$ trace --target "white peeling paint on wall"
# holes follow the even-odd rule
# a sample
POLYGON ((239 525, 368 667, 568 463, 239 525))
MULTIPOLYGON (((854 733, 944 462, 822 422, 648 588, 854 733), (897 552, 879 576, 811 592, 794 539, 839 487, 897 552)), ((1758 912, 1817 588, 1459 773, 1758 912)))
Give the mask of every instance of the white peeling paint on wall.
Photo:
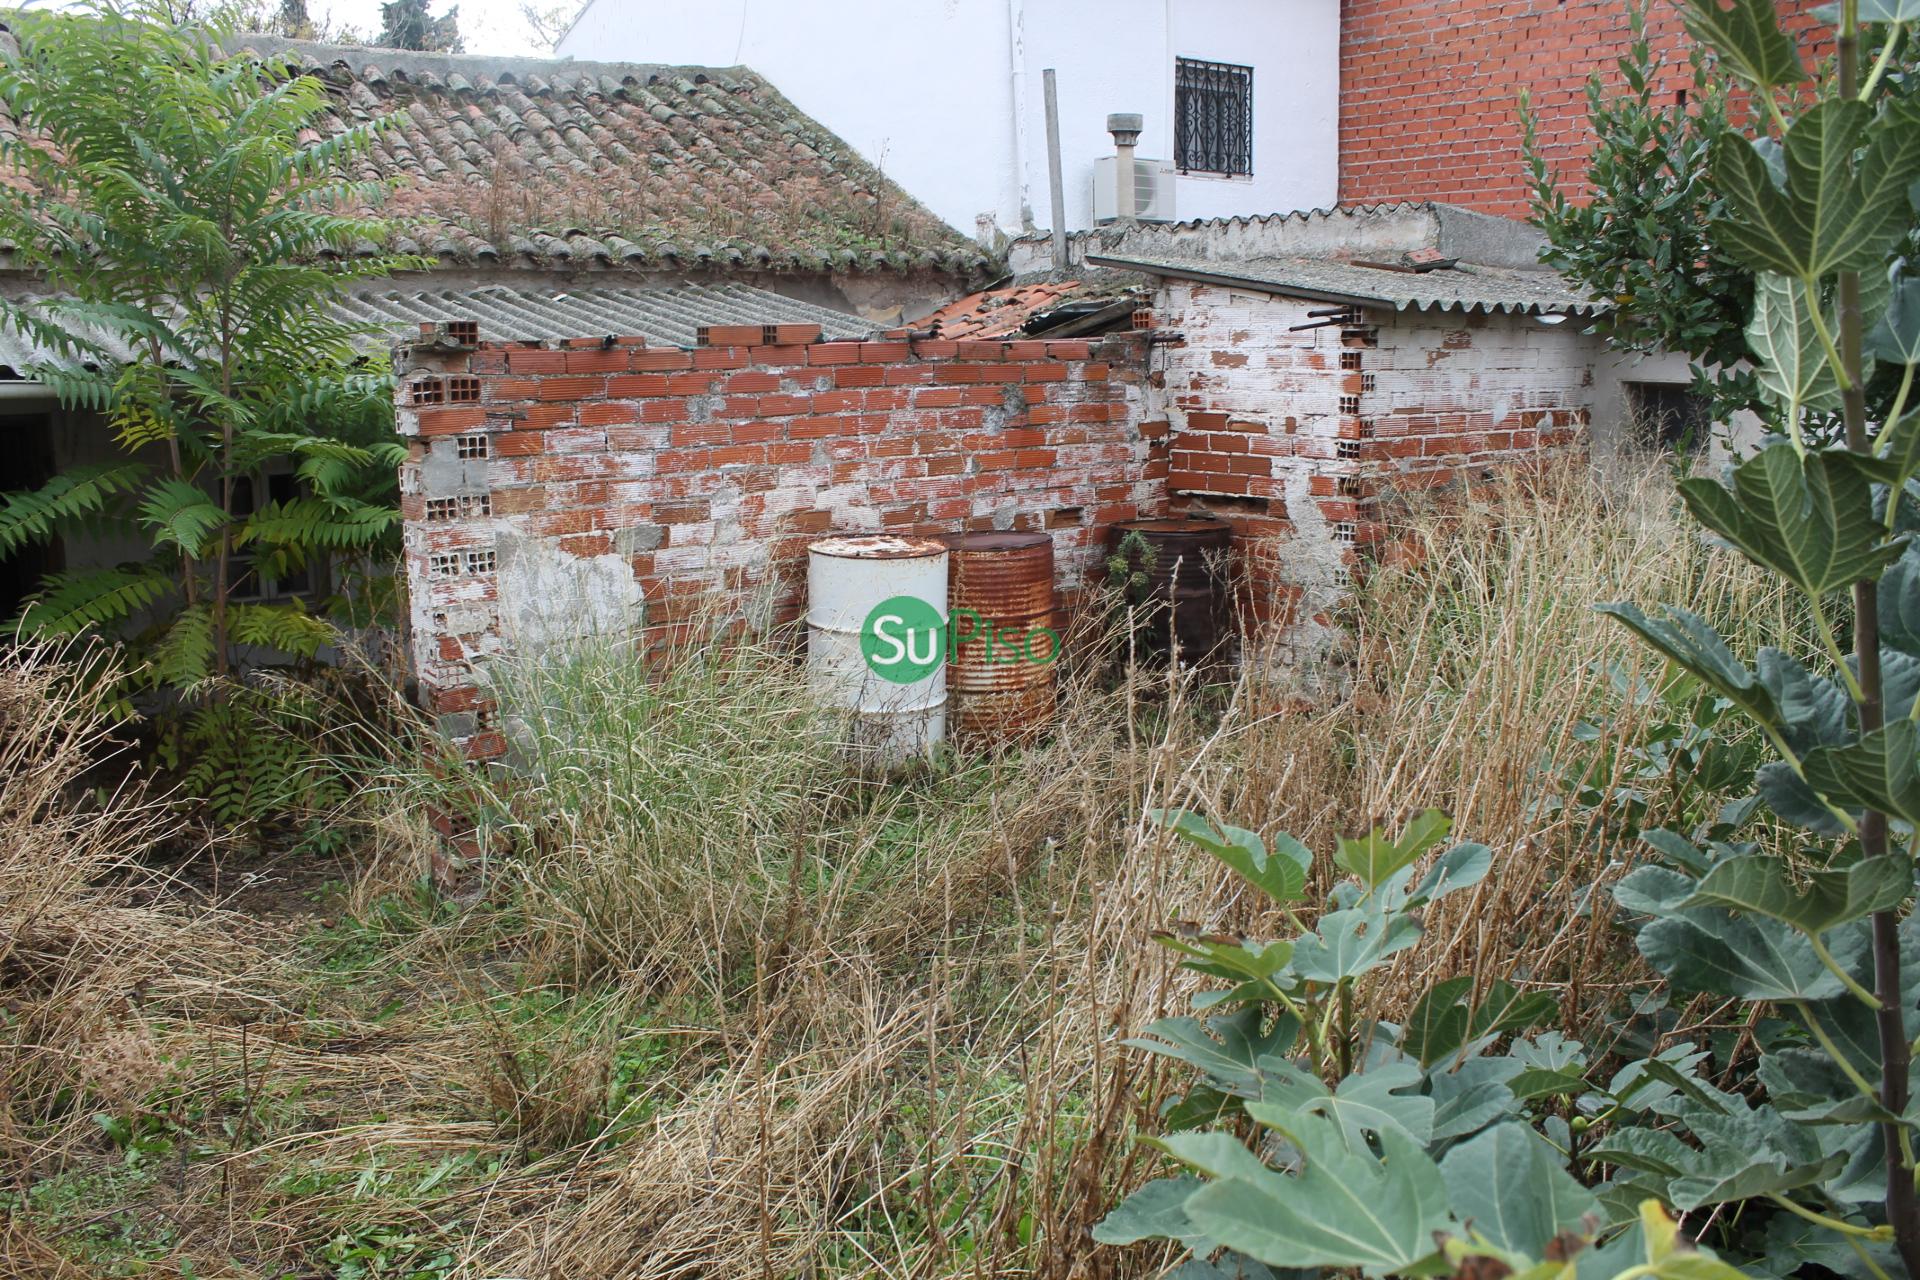
POLYGON ((1137 155, 1173 162, 1174 59, 1184 57, 1253 67, 1253 173, 1249 178, 1188 175, 1176 178, 1176 215, 1180 219, 1307 209, 1333 204, 1337 188, 1338 0, 841 0, 829 5, 797 5, 784 0, 591 0, 557 51, 581 59, 751 67, 803 110, 834 131, 957 230, 973 235, 981 212, 1008 235, 1049 221, 1042 71, 1057 69, 1068 226, 1077 230, 1092 224, 1093 161, 1114 152, 1104 119, 1111 112, 1139 112, 1146 120, 1137 155))
POLYGON ((554 540, 504 531, 497 535, 499 617, 502 637, 518 654, 531 655, 591 639, 627 637, 639 626, 645 604, 629 558, 616 552, 587 557, 568 554, 554 540))

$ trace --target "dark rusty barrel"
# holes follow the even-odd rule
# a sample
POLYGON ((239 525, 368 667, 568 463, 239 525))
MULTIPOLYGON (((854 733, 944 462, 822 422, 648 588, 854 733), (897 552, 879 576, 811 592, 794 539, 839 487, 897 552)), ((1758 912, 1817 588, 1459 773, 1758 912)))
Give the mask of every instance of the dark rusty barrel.
POLYGON ((1113 554, 1124 558, 1130 574, 1139 572, 1145 579, 1144 585, 1128 592, 1139 619, 1138 650, 1145 656, 1166 657, 1176 645, 1181 662, 1198 663, 1221 655, 1233 634, 1227 559, 1231 544, 1231 527, 1224 521, 1193 516, 1128 520, 1114 524, 1110 535, 1113 554))
POLYGON ((1053 630, 1054 596, 1053 542, 1047 533, 981 532, 949 537, 949 627, 953 642, 948 670, 949 723, 955 736, 976 746, 992 746, 1029 737, 1043 729, 1054 715, 1058 637, 1053 630))

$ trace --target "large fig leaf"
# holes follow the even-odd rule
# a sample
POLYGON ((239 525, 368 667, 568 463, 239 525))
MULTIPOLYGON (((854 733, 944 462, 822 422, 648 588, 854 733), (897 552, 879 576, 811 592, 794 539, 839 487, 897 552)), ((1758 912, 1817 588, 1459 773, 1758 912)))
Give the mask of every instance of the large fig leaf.
MULTIPOLYGON (((1825 967, 1807 938, 1784 924, 1764 917, 1739 916, 1707 908, 1697 908, 1643 925, 1637 937, 1638 949, 1653 967, 1683 988, 1754 1000, 1788 1001, 1831 997, 1846 989, 1838 976, 1825 967)), ((1837 930, 1828 947, 1840 964, 1847 965, 1864 951, 1867 942, 1862 929, 1837 930)))
POLYGON ((1150 809, 1148 817, 1209 852, 1279 904, 1296 901, 1303 895, 1312 855, 1294 837, 1283 835, 1276 838, 1271 854, 1256 833, 1237 827, 1215 823, 1203 816, 1186 810, 1150 809))
MULTIPOLYGON (((1903 263, 1893 278, 1891 290, 1881 317, 1864 338, 1867 353, 1895 364, 1920 364, 1920 278, 1906 276, 1903 263)), ((1919 11, 1920 0, 1910 0, 1919 11)))
POLYGON ((1266 1010, 1256 1005, 1204 1021, 1184 1016, 1161 1019, 1147 1025, 1142 1036, 1124 1041, 1125 1045, 1179 1060, 1199 1069, 1216 1085, 1241 1097, 1257 1097, 1265 1077, 1263 1064, 1281 1060, 1291 1051, 1300 1029, 1298 1021, 1286 1013, 1278 1016, 1272 1029, 1262 1030, 1266 1010))
POLYGON ((1920 170, 1920 131, 1902 106, 1888 108, 1895 118, 1868 132, 1873 110, 1856 101, 1835 99, 1818 103, 1801 114, 1788 129, 1783 148, 1786 185, 1779 185, 1764 156, 1749 141, 1730 135, 1715 141, 1709 165, 1717 186, 1726 194, 1732 216, 1716 226, 1720 239, 1733 254, 1760 272, 1776 272, 1810 283, 1839 270, 1870 270, 1879 267, 1904 230, 1908 210, 1907 188, 1920 170))
POLYGON ((1821 835, 1834 836, 1842 834, 1845 828, 1835 813, 1789 764, 1771 761, 1755 772, 1756 791, 1774 813, 1784 821, 1821 835))
MULTIPOLYGON (((1793 1215, 1782 1213, 1769 1218, 1763 1257, 1746 1265, 1766 1275, 1784 1278, 1802 1274, 1801 1269, 1810 1264, 1853 1280, 1875 1280, 1875 1273, 1863 1265, 1860 1255, 1841 1233, 1808 1222, 1793 1215)), ((1874 1260, 1880 1275, 1896 1275, 1902 1266, 1890 1244, 1866 1243, 1859 1246, 1874 1260)), ((1919 13, 1920 0, 1909 0, 1919 13)), ((1854 1225, 1865 1226, 1869 1224, 1857 1221, 1854 1225)))
POLYGON ((1494 1126, 1452 1149, 1440 1162, 1456 1218, 1497 1247, 1539 1258, 1561 1230, 1577 1228, 1584 1216, 1597 1210, 1595 1196, 1567 1173, 1557 1152, 1525 1125, 1509 1122, 1494 1126))
POLYGON ((1343 1078, 1331 1092, 1316 1076, 1288 1062, 1274 1062, 1258 1102, 1248 1103, 1247 1113, 1258 1121, 1285 1132, 1299 1115, 1319 1115, 1335 1121, 1348 1148, 1366 1150, 1366 1134, 1393 1130, 1423 1148, 1431 1139, 1435 1103, 1430 1096, 1403 1091, 1419 1089, 1424 1079, 1421 1070, 1409 1062, 1387 1064, 1343 1078))
MULTIPOLYGON (((1412 1266, 1435 1253, 1434 1233, 1449 1226, 1447 1185, 1439 1169, 1418 1146, 1392 1128, 1379 1135, 1380 1152, 1349 1150, 1334 1122, 1317 1116, 1302 1116, 1285 1134, 1303 1156, 1299 1172, 1289 1175, 1236 1163, 1220 1168, 1199 1167, 1216 1178, 1186 1201, 1186 1215, 1208 1238, 1276 1267, 1356 1267, 1368 1275, 1381 1275, 1412 1266)), ((1168 1147, 1179 1159, 1189 1158, 1168 1139, 1168 1147)))
POLYGON ((1677 606, 1663 606, 1661 617, 1651 617, 1630 602, 1595 605, 1597 611, 1618 619, 1664 657, 1691 673, 1754 719, 1773 726, 1781 717, 1770 692, 1752 671, 1736 658, 1716 631, 1700 616, 1677 606))
POLYGON ((1340 837, 1334 858, 1336 864, 1355 875, 1370 888, 1378 888, 1444 838, 1451 826, 1451 820, 1438 809, 1429 809, 1416 816, 1396 839, 1389 839, 1382 828, 1376 827, 1365 836, 1355 839, 1340 837))
POLYGON ((1472 1057, 1452 1071, 1433 1074, 1429 1080, 1429 1095, 1435 1103, 1429 1147, 1474 1133, 1491 1122, 1514 1112, 1517 1099, 1507 1083, 1522 1071, 1522 1064, 1510 1057, 1472 1057))
POLYGON ((1474 1040, 1484 1035, 1515 1032, 1552 1020, 1558 1012, 1558 1002, 1549 992, 1539 991, 1524 994, 1504 979, 1494 979, 1488 985, 1474 1011, 1470 1031, 1474 1040))
POLYGON ((1656 1175, 1668 1179, 1681 1176, 1691 1169, 1698 1153, 1675 1135, 1663 1129, 1632 1127, 1616 1127, 1598 1143, 1590 1146, 1583 1153, 1591 1160, 1656 1175))
POLYGON ((1789 654, 1774 647, 1763 647, 1756 656, 1756 667, 1760 683, 1768 690, 1778 710, 1782 735, 1797 753, 1823 745, 1834 745, 1850 740, 1852 704, 1846 692, 1832 680, 1817 676, 1789 654))
POLYGON ((1092 1229, 1092 1238, 1103 1244, 1126 1245, 1149 1239, 1175 1239, 1196 1252, 1210 1252, 1212 1242, 1201 1235, 1186 1216, 1185 1202, 1204 1185, 1197 1177, 1183 1175, 1150 1181, 1126 1198, 1092 1229))
POLYGON ((1920 729, 1911 720, 1901 719, 1888 724, 1851 744, 1810 751, 1801 763, 1806 782, 1829 800, 1849 810, 1876 809, 1914 825, 1920 822, 1920 729))
POLYGON ((1697 1108, 1686 1113, 1686 1123, 1699 1145, 1690 1145, 1668 1131, 1635 1127, 1618 1127, 1587 1152, 1591 1158, 1668 1179, 1666 1195, 1676 1207, 1684 1209, 1778 1193, 1818 1184, 1839 1170, 1844 1159, 1823 1153, 1817 1143, 1803 1131, 1771 1111, 1763 1108, 1717 1112, 1697 1108))
POLYGON ((1468 975, 1444 980, 1431 987, 1416 1004, 1402 1031, 1401 1046, 1425 1067, 1457 1052, 1468 1038, 1470 1012, 1467 1002, 1474 980, 1468 975))
POLYGON ((1302 936, 1295 946, 1292 972, 1299 978, 1331 984, 1358 976, 1374 968, 1388 957, 1416 944, 1421 932, 1416 920, 1401 913, 1352 908, 1327 913, 1321 917, 1316 932, 1302 936))
POLYGON ((1882 644, 1911 656, 1920 657, 1920 545, 1910 543, 1896 562, 1882 575, 1878 596, 1878 614, 1882 644))
POLYGON ((1874 578, 1901 554, 1901 545, 1886 542, 1873 516, 1869 481, 1854 466, 1831 452, 1802 456, 1789 444, 1779 443, 1763 449, 1733 469, 1732 488, 1703 477, 1680 482, 1681 494, 1693 516, 1756 562, 1783 575, 1810 596, 1825 596, 1861 580, 1874 578))
POLYGON ((1164 1276, 1161 1280, 1324 1280, 1324 1274, 1318 1269, 1270 1268, 1265 1264, 1231 1251, 1225 1251, 1215 1259, 1191 1258, 1164 1276))
POLYGON ((1179 929, 1155 932, 1155 940, 1189 958, 1182 964, 1186 969, 1235 982, 1256 984, 1255 992, 1265 990, 1257 985, 1286 969, 1292 953, 1292 944, 1284 940, 1264 942, 1238 937, 1202 933, 1194 926, 1184 926, 1179 929))
POLYGON ((1491 869, 1492 853, 1487 845, 1475 843, 1463 843, 1448 850, 1438 857, 1403 904, 1402 909, 1418 908, 1481 881, 1491 869))
POLYGON ((1811 871, 1796 879, 1783 859, 1761 854, 1732 858, 1715 865, 1681 907, 1714 906, 1769 917, 1808 934, 1818 934, 1846 922, 1899 905, 1913 890, 1914 866, 1906 856, 1885 856, 1864 860, 1841 870, 1811 871))
POLYGON ((1771 0, 1738 0, 1730 7, 1723 7, 1715 0, 1690 0, 1685 9, 1685 23, 1694 38, 1714 49, 1725 66, 1749 84, 1763 90, 1796 84, 1807 78, 1793 41, 1781 30, 1771 0))
POLYGON ((1782 1118, 1769 1106, 1715 1113, 1698 1108, 1684 1115, 1685 1123, 1700 1144, 1682 1175, 1671 1182, 1669 1192, 1673 1206, 1685 1210, 1710 1204, 1742 1200, 1817 1185, 1841 1170, 1845 1157, 1825 1154, 1810 1132, 1782 1118))
POLYGON ((1762 272, 1755 277, 1754 311, 1745 332, 1749 346, 1758 358, 1757 375, 1762 388, 1783 408, 1837 410, 1841 403, 1840 388, 1814 320, 1807 289, 1795 278, 1774 272, 1762 272))
MULTIPOLYGON (((1920 659, 1900 651, 1883 647, 1881 653, 1882 702, 1884 720, 1889 721, 1909 718, 1916 696, 1920 696, 1920 659)), ((1857 664, 1849 660, 1849 668, 1857 671, 1857 664)))

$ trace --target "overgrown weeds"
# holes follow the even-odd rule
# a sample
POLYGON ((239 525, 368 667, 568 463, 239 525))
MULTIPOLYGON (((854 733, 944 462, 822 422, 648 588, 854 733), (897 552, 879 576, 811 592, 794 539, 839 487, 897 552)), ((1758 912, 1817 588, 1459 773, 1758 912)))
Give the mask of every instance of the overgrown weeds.
MULTIPOLYGON (((1149 934, 1171 919, 1232 931, 1258 923, 1220 872, 1142 820, 1149 806, 1192 807, 1268 834, 1284 827, 1318 847, 1381 816, 1393 795, 1454 812, 1459 835, 1493 846, 1497 863, 1482 888, 1445 904, 1382 997, 1390 1017, 1426 972, 1470 973, 1563 992, 1632 986, 1641 980, 1620 940, 1581 895, 1633 859, 1632 848, 1577 792, 1613 797, 1647 712, 1620 690, 1658 678, 1588 607, 1597 598, 1679 598, 1759 628, 1794 622, 1738 563, 1682 534, 1668 485, 1655 471, 1622 480, 1567 476, 1498 485, 1405 519, 1406 557, 1360 582, 1348 617, 1346 694, 1315 705, 1297 697, 1262 652, 1233 681, 1135 670, 1119 683, 1072 678, 1055 732, 1032 749, 947 757, 913 776, 883 782, 841 765, 834 722, 811 706, 787 658, 772 646, 698 644, 661 669, 610 646, 496 670, 518 780, 472 774, 406 746, 371 771, 356 828, 383 851, 341 903, 352 912, 275 973, 248 975, 258 1006, 150 1002, 133 1020, 159 1057, 183 1064, 132 1106, 169 1114, 181 1171, 165 1194, 175 1257, 198 1259, 202 1272, 528 1276, 1112 1276, 1151 1274, 1154 1258, 1094 1247, 1086 1232, 1152 1160, 1131 1138, 1156 1122, 1162 1072, 1118 1043, 1187 994, 1149 934), (451 902, 411 888, 431 839, 422 810, 457 803, 482 824, 481 854, 451 902)), ((15 1086, 19 1140, 42 1142, 63 1089, 69 1116, 100 1109, 106 1095, 79 1077, 46 1075, 15 1086)), ((1651 823, 1671 804, 1670 788, 1634 776, 1635 813, 1651 823)), ((41 1239, 73 1225, 71 1215, 14 1209, 41 1239)), ((72 897, 89 920, 111 901, 72 897)), ((93 1162, 125 1158, 94 1139, 93 1162)))

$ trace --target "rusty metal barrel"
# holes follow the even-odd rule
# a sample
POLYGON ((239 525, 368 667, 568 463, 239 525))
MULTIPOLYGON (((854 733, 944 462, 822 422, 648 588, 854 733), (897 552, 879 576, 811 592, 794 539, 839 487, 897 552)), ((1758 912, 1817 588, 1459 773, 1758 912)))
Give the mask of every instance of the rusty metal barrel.
POLYGON ((1054 546, 1048 533, 982 532, 957 535, 946 540, 950 552, 948 606, 951 654, 947 678, 949 722, 956 737, 974 746, 992 746, 1032 737, 1054 718, 1059 640, 1054 623, 1054 546))
POLYGON ((1142 575, 1145 585, 1128 595, 1136 604, 1141 627, 1137 637, 1138 651, 1147 657, 1166 657, 1176 652, 1181 663, 1198 663, 1220 655, 1233 635, 1230 587, 1226 564, 1231 545, 1231 527, 1223 520, 1196 517, 1168 517, 1121 521, 1111 527, 1111 546, 1115 555, 1124 558, 1130 573, 1142 575))

